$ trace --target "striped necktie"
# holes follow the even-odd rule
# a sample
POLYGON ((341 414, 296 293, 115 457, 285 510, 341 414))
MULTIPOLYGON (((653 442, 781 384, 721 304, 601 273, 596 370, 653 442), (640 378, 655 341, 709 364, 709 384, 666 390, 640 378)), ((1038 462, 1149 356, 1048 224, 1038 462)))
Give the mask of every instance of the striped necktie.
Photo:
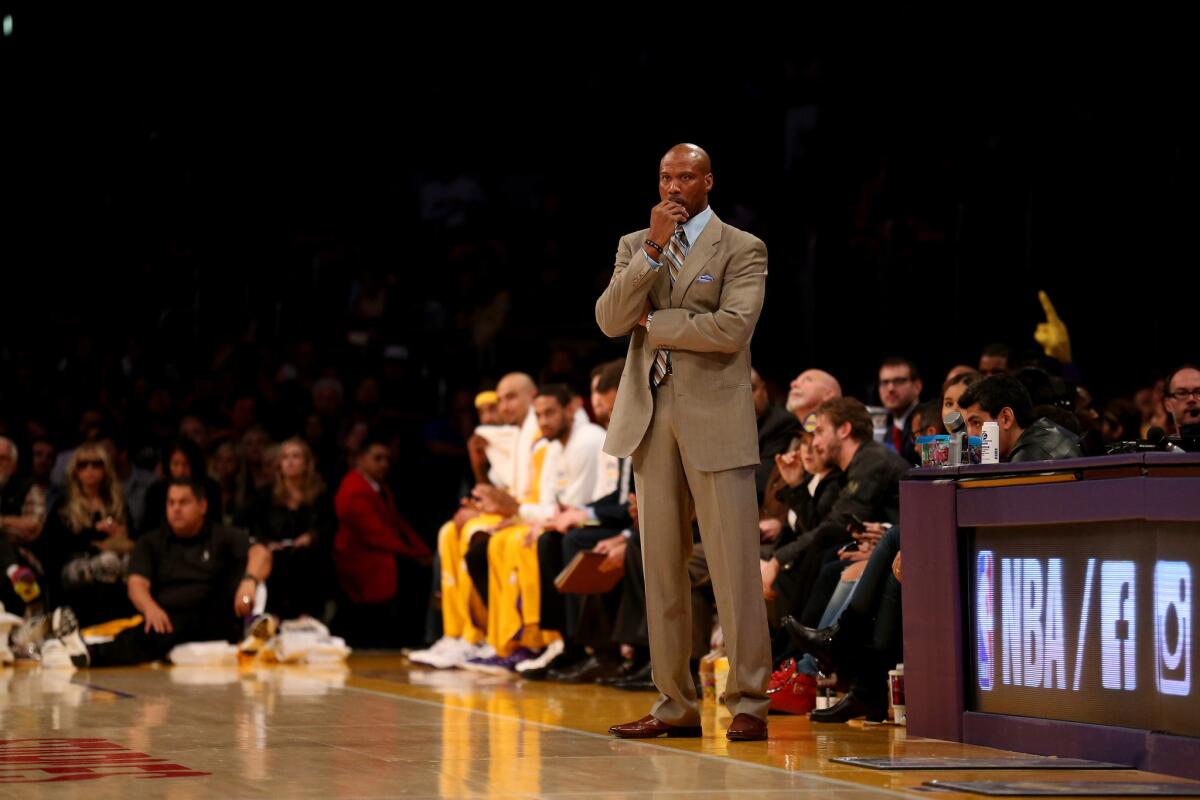
MULTIPOLYGON (((678 225, 674 234, 669 241, 664 255, 668 265, 670 285, 673 291, 676 280, 688 252, 689 244, 682 225, 678 225)), ((658 387, 670 372, 670 353, 664 349, 656 349, 650 377, 652 387, 658 387)))

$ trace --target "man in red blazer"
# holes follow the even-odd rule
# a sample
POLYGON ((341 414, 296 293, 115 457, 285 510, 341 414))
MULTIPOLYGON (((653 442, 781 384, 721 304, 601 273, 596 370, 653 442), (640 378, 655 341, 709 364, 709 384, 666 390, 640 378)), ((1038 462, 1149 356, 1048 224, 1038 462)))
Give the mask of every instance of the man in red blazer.
POLYGON ((433 557, 429 547, 398 512, 386 480, 390 465, 388 446, 377 440, 367 440, 359 452, 355 468, 345 475, 336 494, 335 505, 339 526, 334 540, 333 557, 343 597, 338 614, 341 632, 352 646, 373 647, 422 642, 429 582, 427 571, 433 557))

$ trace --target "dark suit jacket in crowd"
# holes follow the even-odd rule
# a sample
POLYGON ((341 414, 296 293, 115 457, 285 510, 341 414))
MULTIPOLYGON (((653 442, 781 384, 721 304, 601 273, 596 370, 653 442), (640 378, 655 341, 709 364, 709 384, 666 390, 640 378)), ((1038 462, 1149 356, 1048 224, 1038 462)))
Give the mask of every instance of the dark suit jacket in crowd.
MULTIPOLYGON (((915 466, 920 464, 920 457, 916 450, 916 446, 911 424, 912 420, 911 414, 919 404, 919 400, 910 411, 903 427, 901 449, 898 454, 911 464, 915 466)), ((894 426, 894 417, 890 412, 886 419, 886 430, 884 447, 892 451, 892 433, 894 426)))

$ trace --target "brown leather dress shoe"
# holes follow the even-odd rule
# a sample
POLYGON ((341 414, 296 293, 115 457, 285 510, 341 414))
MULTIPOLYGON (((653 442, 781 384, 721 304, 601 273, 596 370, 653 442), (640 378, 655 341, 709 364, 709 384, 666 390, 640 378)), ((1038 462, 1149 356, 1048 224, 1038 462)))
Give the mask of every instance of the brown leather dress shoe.
POLYGON ((759 741, 768 739, 768 727, 767 722, 745 713, 739 713, 732 720, 727 731, 727 739, 734 741, 759 741))
MULTIPOLYGON (((701 726, 676 726, 659 720, 652 715, 648 715, 636 721, 610 727, 609 732, 618 738, 655 738, 665 734, 669 738, 697 738, 703 735, 701 726)), ((765 723, 763 729, 765 738, 765 723)))

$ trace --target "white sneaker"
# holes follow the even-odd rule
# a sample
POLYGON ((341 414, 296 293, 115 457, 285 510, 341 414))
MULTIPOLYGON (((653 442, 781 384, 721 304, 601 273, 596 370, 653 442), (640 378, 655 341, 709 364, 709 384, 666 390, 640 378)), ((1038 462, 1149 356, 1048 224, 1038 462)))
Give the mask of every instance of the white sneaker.
POLYGON ((537 669, 541 669, 546 667, 557 657, 562 654, 565 648, 565 644, 562 638, 551 642, 537 658, 530 659, 523 661, 516 665, 516 672, 522 673, 537 669))
POLYGON ((435 666, 440 669, 452 669, 461 668, 469 661, 481 657, 486 658, 495 656, 497 651, 485 642, 475 645, 463 640, 459 640, 460 645, 453 650, 449 650, 441 656, 440 660, 435 666))
POLYGON ((40 652, 41 664, 43 668, 52 669, 63 669, 74 670, 73 659, 67 651, 65 644, 59 639, 49 639, 41 643, 40 652))
POLYGON ((65 651, 73 665, 79 668, 86 668, 90 663, 90 655, 80 632, 78 621, 72 609, 66 605, 54 610, 51 620, 51 628, 56 639, 63 644, 65 651))
POLYGON ((468 661, 481 655, 486 656, 494 656, 496 651, 485 645, 473 645, 463 639, 453 639, 451 644, 444 645, 439 650, 438 646, 443 640, 427 650, 409 654, 410 661, 439 669, 449 669, 460 668, 468 661))
POLYGON ((475 645, 468 645, 458 656, 457 660, 453 663, 449 664, 446 668, 469 669, 471 662, 495 658, 497 654, 494 648, 485 641, 475 645))
POLYGON ((523 662, 537 658, 542 652, 536 652, 524 647, 520 647, 507 657, 496 656, 472 659, 463 664, 463 669, 470 671, 501 675, 511 675, 515 673, 517 667, 523 662))
POLYGON ((463 668, 466 663, 472 660, 494 658, 497 654, 496 650, 490 644, 485 641, 479 643, 474 645, 469 644, 459 656, 458 660, 449 666, 455 668, 463 668))
POLYGON ((469 646, 464 640, 453 637, 444 636, 429 648, 409 653, 408 658, 410 662, 440 668, 445 668, 445 663, 448 659, 452 662, 458 658, 459 654, 469 646))
POLYGON ((51 625, 51 635, 55 637, 59 636, 64 630, 73 630, 78 629, 78 622, 73 610, 68 606, 61 606, 54 609, 50 617, 51 625))

